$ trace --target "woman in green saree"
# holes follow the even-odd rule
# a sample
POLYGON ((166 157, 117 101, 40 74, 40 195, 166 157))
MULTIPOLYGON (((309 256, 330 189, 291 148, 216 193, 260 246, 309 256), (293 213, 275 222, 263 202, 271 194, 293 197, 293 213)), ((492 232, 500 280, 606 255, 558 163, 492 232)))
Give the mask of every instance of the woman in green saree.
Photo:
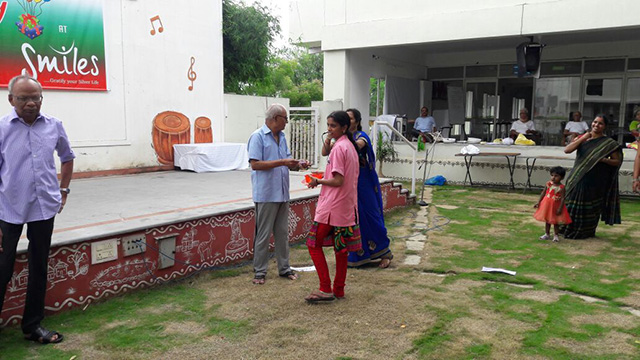
POLYGON ((604 115, 597 115, 593 121, 589 131, 565 147, 565 153, 571 153, 577 151, 574 166, 566 182, 566 206, 573 222, 565 227, 561 231, 567 239, 581 239, 595 236, 595 232, 600 219, 609 225, 621 223, 618 178, 619 169, 622 162, 622 152, 618 143, 604 134, 608 122, 604 115))

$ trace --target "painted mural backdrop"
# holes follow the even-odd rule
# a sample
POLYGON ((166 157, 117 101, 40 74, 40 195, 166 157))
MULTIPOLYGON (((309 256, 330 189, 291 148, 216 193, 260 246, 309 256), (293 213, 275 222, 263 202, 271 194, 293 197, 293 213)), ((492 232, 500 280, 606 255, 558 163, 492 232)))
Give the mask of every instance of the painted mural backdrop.
POLYGON ((107 90, 102 0, 0 0, 0 75, 0 86, 5 87, 13 76, 26 72, 36 77, 45 88, 54 89, 87 90, 107 90))

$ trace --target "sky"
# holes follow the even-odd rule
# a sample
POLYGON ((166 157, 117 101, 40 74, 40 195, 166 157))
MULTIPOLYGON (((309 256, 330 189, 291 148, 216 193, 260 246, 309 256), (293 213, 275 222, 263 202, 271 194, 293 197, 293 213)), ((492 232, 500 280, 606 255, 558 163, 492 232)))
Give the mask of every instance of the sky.
POLYGON ((269 8, 274 16, 278 17, 280 21, 281 31, 281 36, 274 43, 274 47, 279 48, 288 45, 289 27, 289 0, 245 0, 246 4, 250 5, 254 3, 258 3, 269 8))

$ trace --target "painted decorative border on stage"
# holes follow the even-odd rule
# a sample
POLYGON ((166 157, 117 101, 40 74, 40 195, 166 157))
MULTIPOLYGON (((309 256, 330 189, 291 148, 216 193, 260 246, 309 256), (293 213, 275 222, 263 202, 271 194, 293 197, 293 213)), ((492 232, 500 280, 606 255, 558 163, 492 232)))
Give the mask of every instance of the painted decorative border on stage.
MULTIPOLYGON (((184 277, 202 270, 227 266, 250 260, 253 253, 253 239, 255 228, 255 214, 253 208, 157 227, 149 228, 142 232, 129 233, 52 248, 49 259, 47 296, 45 309, 50 313, 90 304, 126 292, 159 284, 184 277), (114 239, 118 243, 116 260, 92 264, 92 245, 114 239), (142 233, 146 243, 146 251, 125 257, 123 238, 142 233), (175 263, 171 266, 161 270, 161 242, 170 238, 175 239, 175 248, 168 255, 175 263)), ((27 254, 22 254, 17 257, 13 276, 8 286, 3 310, 0 316, 0 325, 17 324, 21 318, 25 299, 28 274, 27 254)), ((304 241, 312 224, 318 197, 290 201, 288 237, 292 243, 304 241)), ((407 206, 411 202, 400 186, 388 182, 381 185, 385 211, 407 206)), ((270 248, 274 248, 272 236, 270 248)))
POLYGON ((0 0, 2 11, 0 20, 0 87, 7 87, 11 78, 24 72, 31 74, 38 79, 44 88, 54 89, 107 91, 105 48, 102 0, 0 0))

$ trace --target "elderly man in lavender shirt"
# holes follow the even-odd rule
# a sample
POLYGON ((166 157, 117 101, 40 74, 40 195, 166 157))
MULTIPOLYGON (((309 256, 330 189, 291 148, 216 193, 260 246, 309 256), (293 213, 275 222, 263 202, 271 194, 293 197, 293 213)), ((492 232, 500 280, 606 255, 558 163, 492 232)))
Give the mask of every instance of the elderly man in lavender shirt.
POLYGON ((8 100, 14 108, 11 112, 0 118, 0 313, 1 311, 7 286, 12 277, 18 242, 25 224, 27 225, 29 271, 26 298, 22 322, 22 329, 26 339, 44 343, 57 343, 63 340, 63 336, 58 332, 46 330, 40 324, 44 317, 44 303, 47 286, 48 260, 55 215, 62 211, 70 191, 68 187, 72 176, 74 155, 61 121, 40 112, 42 101, 42 88, 37 80, 27 75, 13 77, 9 83, 9 91, 8 100), (54 149, 61 160, 61 179, 59 185, 54 160, 54 149))

